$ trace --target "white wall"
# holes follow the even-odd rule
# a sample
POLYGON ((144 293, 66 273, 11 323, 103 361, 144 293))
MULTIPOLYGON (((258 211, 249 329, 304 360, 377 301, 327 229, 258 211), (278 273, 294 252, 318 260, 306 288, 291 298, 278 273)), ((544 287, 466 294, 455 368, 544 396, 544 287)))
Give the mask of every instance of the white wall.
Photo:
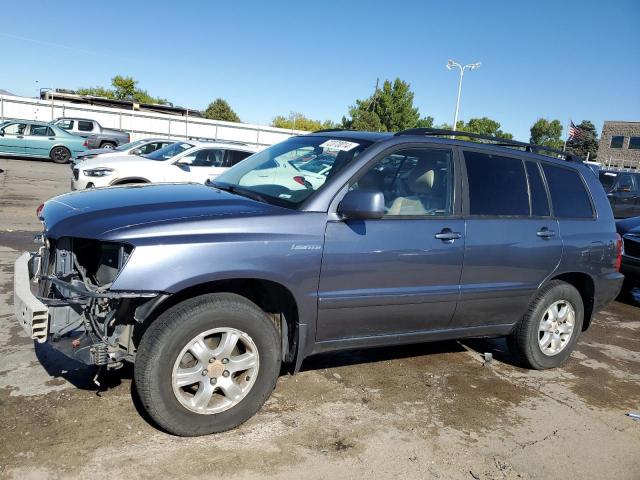
POLYGON ((135 111, 88 105, 78 104, 56 100, 38 100, 32 98, 0 95, 0 121, 13 118, 30 120, 49 121, 62 116, 84 117, 98 121, 103 127, 121 129, 129 132, 132 140, 153 136, 176 138, 194 138, 241 141, 253 145, 264 147, 277 143, 295 134, 303 134, 308 132, 256 125, 209 120, 196 117, 184 117, 159 113, 135 111))

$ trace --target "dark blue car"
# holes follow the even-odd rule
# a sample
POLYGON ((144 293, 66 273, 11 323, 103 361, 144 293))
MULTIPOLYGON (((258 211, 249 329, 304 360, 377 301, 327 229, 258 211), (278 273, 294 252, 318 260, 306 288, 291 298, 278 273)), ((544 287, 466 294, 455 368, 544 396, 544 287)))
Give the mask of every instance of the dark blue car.
POLYGON ((209 184, 129 186, 71 193, 49 200, 38 213, 45 226, 40 252, 22 256, 16 263, 15 291, 16 315, 29 334, 82 362, 114 368, 126 361, 135 363, 135 384, 144 407, 161 428, 178 435, 199 435, 234 428, 253 415, 270 395, 284 362, 296 372, 306 356, 325 351, 471 337, 507 337, 512 350, 531 368, 542 369, 563 365, 596 311, 618 296, 623 277, 619 272, 622 246, 607 197, 596 176, 579 159, 538 146, 481 136, 482 143, 455 140, 452 135, 474 135, 416 128, 395 134, 348 131, 325 131, 291 138, 249 157, 209 184), (296 180, 273 168, 323 155, 333 158, 322 185, 305 181, 303 169, 285 168, 296 180), (32 277, 38 277, 38 291, 30 291, 32 277))

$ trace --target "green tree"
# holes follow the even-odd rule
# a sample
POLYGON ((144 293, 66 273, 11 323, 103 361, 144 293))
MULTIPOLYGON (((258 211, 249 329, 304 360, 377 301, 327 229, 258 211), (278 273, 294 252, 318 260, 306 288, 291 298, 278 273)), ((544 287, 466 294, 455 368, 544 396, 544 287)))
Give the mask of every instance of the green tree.
POLYGON ((225 100, 221 98, 217 98, 214 102, 211 102, 203 113, 203 116, 208 119, 217 120, 240 123, 241 121, 237 114, 235 112, 225 100))
POLYGON ((280 115, 275 117, 272 122, 272 126, 280 128, 297 130, 312 131, 334 128, 338 125, 330 120, 323 121, 310 119, 298 112, 291 112, 287 117, 280 115))
POLYGON ((598 134, 595 126, 591 121, 583 120, 577 127, 582 130, 582 135, 578 138, 572 139, 567 142, 567 150, 579 155, 585 158, 589 155, 589 160, 593 160, 597 157, 598 141, 598 134))
POLYGON ((536 144, 558 149, 562 149, 565 142, 561 139, 563 128, 561 122, 558 120, 548 120, 544 118, 539 118, 530 128, 531 137, 530 138, 530 143, 536 144))
POLYGON ((513 135, 502 130, 500 123, 487 117, 480 118, 472 118, 466 123, 458 121, 457 129, 473 133, 499 137, 509 139, 513 139, 513 135))
POLYGON ((386 79, 383 83, 382 88, 376 91, 369 97, 365 99, 357 99, 355 104, 349 108, 349 118, 343 118, 343 127, 351 129, 363 129, 375 131, 395 131, 422 126, 432 125, 434 120, 430 117, 420 118, 419 109, 413 106, 414 94, 410 89, 410 84, 397 78, 392 82, 386 79))
POLYGON ((130 76, 115 75, 111 80, 112 89, 101 87, 80 88, 76 90, 79 95, 84 95, 97 96, 112 99, 134 101, 138 103, 154 104, 168 104, 167 100, 159 97, 153 97, 146 91, 137 87, 138 82, 130 76))

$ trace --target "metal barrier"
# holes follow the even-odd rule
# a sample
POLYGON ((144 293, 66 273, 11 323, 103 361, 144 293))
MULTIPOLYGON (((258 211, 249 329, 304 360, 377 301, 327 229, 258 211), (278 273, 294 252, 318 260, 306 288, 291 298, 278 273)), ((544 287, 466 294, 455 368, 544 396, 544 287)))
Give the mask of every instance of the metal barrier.
POLYGON ((209 120, 198 117, 180 116, 143 111, 137 111, 67 102, 53 99, 49 100, 4 95, 0 95, 0 121, 7 119, 18 119, 48 121, 64 116, 87 118, 97 121, 105 128, 113 128, 130 132, 131 141, 151 136, 185 139, 193 138, 197 139, 237 141, 260 147, 265 147, 279 142, 293 135, 308 133, 302 131, 250 124, 209 120))

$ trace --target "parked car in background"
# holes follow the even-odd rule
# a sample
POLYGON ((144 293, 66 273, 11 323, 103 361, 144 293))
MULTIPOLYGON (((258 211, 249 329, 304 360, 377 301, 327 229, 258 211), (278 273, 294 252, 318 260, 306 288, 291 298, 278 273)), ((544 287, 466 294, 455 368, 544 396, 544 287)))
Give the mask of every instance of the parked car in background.
POLYGON ((66 163, 75 156, 85 151, 84 140, 80 137, 73 135, 54 125, 42 122, 19 120, 15 121, 7 121, 0 124, 0 154, 5 155, 42 158, 49 158, 56 163, 66 163))
POLYGON ((625 276, 625 286, 629 288, 636 286, 640 286, 640 216, 617 221, 616 223, 618 233, 622 236, 624 243, 624 247, 621 265, 621 271, 625 276))
POLYGON ((152 153, 157 150, 176 143, 176 140, 172 140, 160 138, 150 138, 139 140, 121 145, 113 149, 94 149, 78 154, 74 160, 74 164, 87 160, 98 157, 102 159, 125 155, 138 155, 140 156, 152 153))
POLYGON ((80 190, 88 188, 137 183, 192 182, 201 183, 213 179, 226 170, 257 151, 254 147, 244 144, 220 142, 208 142, 180 141, 144 156, 128 155, 113 156, 103 159, 99 157, 81 162, 73 168, 72 190, 80 190))
POLYGON ((614 218, 624 218, 640 216, 640 173, 627 171, 620 171, 608 169, 604 169, 599 171, 599 179, 605 190, 614 214, 614 218))
MULTIPOLYGON (((124 362, 134 362, 134 382, 143 408, 161 428, 178 435, 192 436, 228 430, 254 416, 274 389, 284 361, 296 373, 307 356, 328 351, 471 337, 507 337, 509 347, 525 365, 535 369, 557 368, 567 360, 594 313, 618 296, 623 279, 618 270, 623 248, 606 195, 588 166, 561 151, 566 160, 531 153, 532 145, 463 132, 413 128, 395 134, 349 131, 327 131, 289 138, 242 161, 207 186, 190 184, 128 186, 71 193, 48 200, 37 212, 45 228, 39 253, 26 253, 16 261, 14 294, 17 318, 29 336, 87 364, 118 368, 124 362), (291 188, 288 175, 272 174, 270 184, 253 174, 272 167, 288 170, 298 155, 313 148, 336 156, 323 182, 303 189, 291 188), (485 143, 472 143, 451 138, 456 135, 481 138, 485 143), (37 297, 29 288, 38 284, 37 297)), ((199 157, 220 161, 241 146, 197 144, 175 158, 191 162, 168 161, 166 170, 191 168, 199 157)), ((143 165, 152 171, 152 159, 143 165)))
POLYGON ((107 149, 114 149, 118 146, 130 142, 130 136, 127 132, 120 130, 105 128, 100 125, 97 121, 89 119, 73 117, 62 117, 51 122, 55 125, 73 134, 86 138, 86 146, 90 149, 102 148, 107 149))

